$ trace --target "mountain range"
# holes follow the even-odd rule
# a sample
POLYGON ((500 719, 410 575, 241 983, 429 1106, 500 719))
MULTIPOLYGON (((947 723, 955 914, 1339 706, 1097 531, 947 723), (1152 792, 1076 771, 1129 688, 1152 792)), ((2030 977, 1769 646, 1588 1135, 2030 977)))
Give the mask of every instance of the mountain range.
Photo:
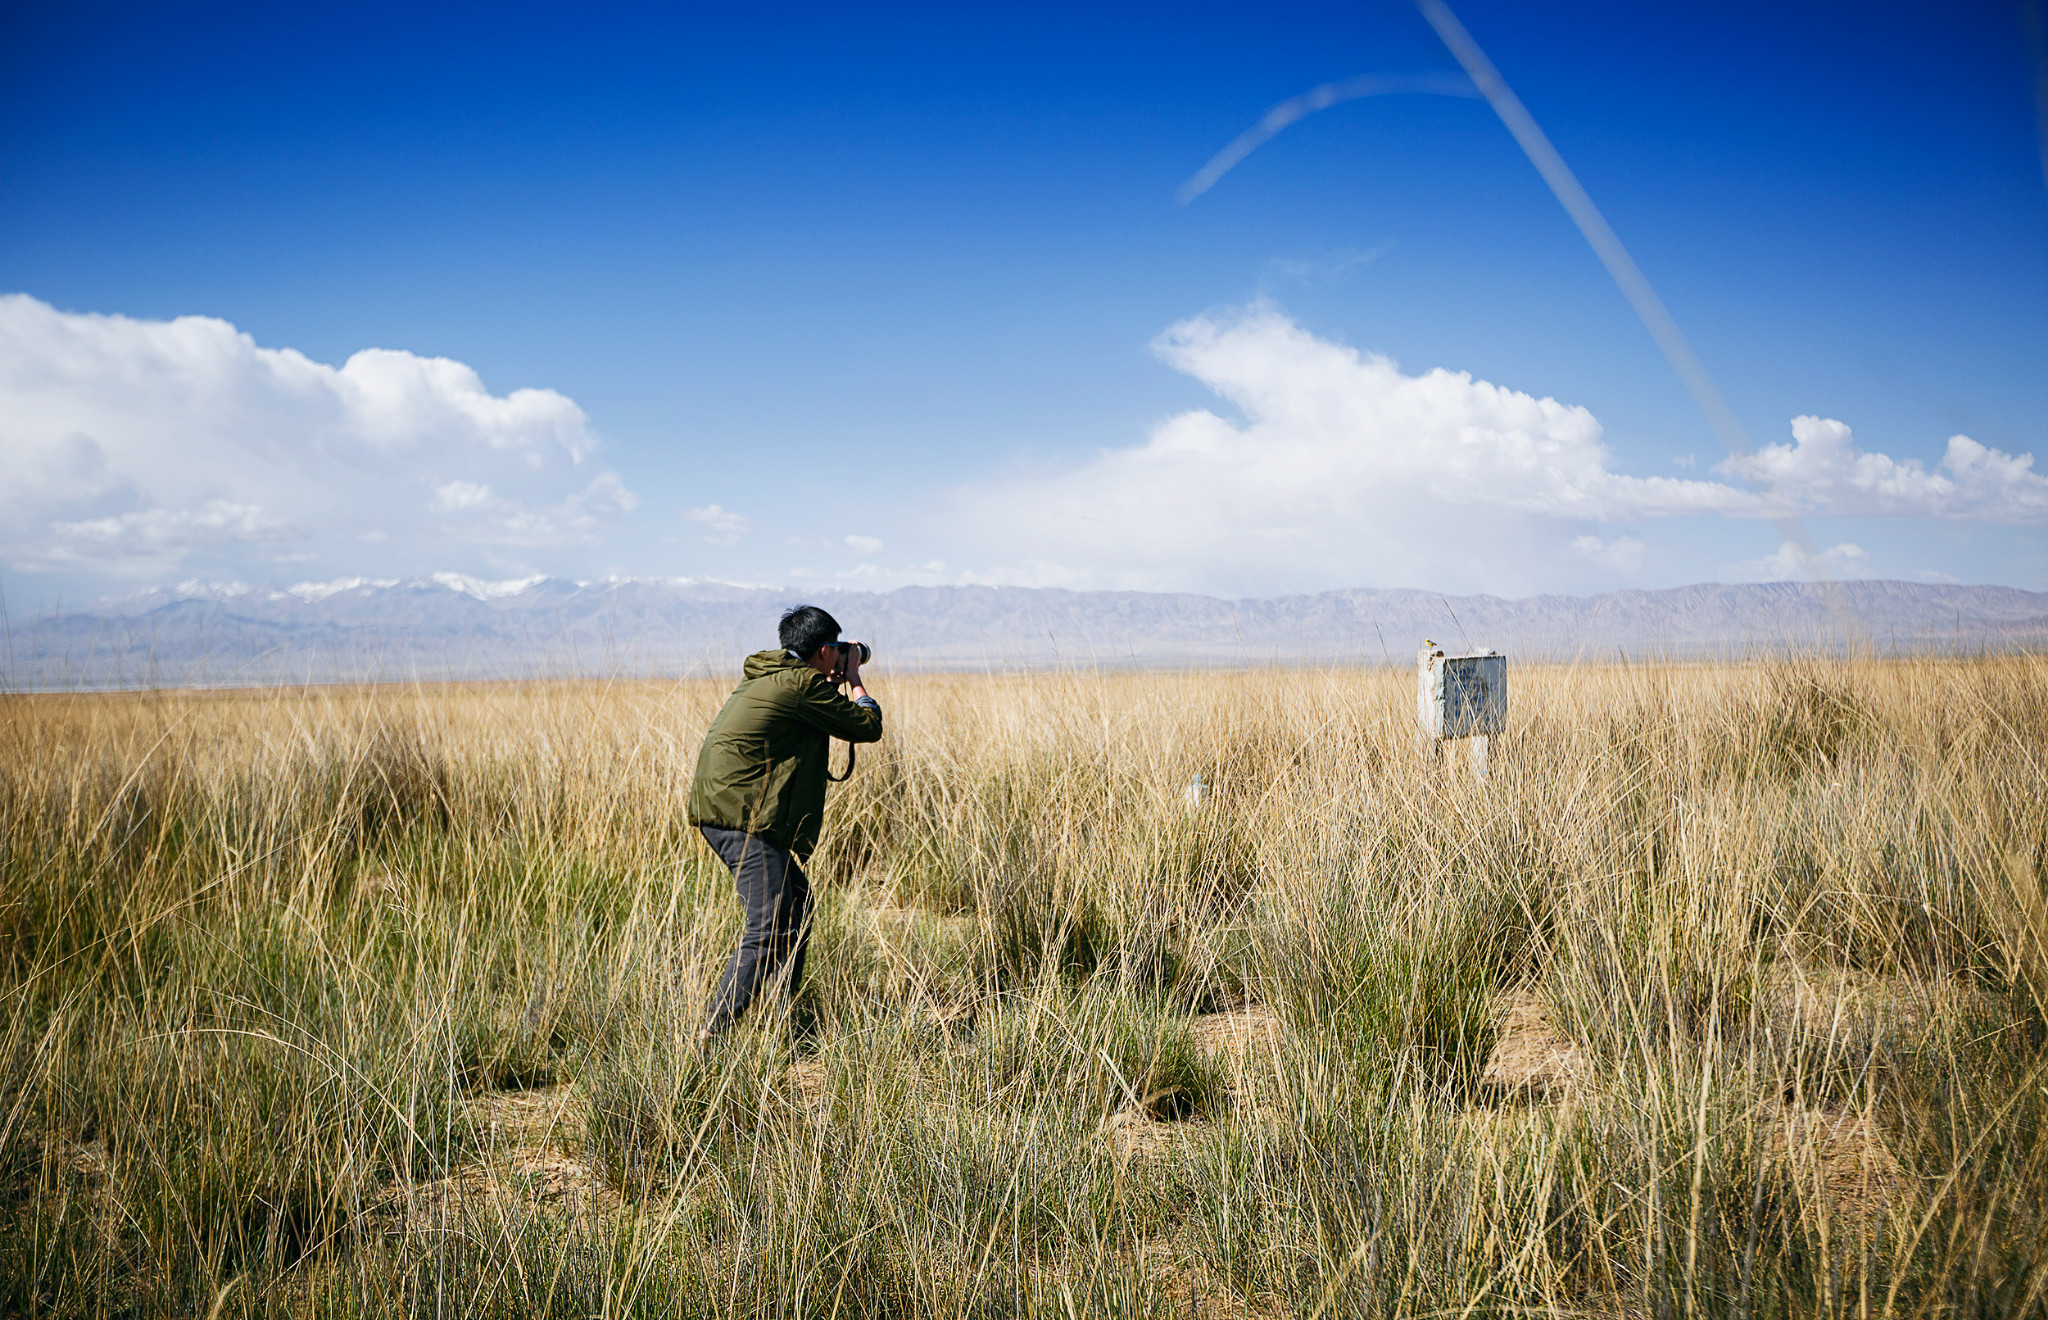
POLYGON ((1191 594, 975 586, 907 587, 885 593, 757 587, 688 579, 619 579, 585 583, 543 577, 495 582, 446 573, 404 581, 354 579, 283 587, 199 586, 141 592, 74 612, 7 619, 0 678, 8 690, 395 680, 466 680, 569 676, 731 674, 744 654, 773 645, 776 616, 789 603, 817 602, 895 668, 975 670, 1055 666, 1204 666, 1278 664, 1407 664, 1426 638, 1454 652, 1492 649, 1529 658, 1706 657, 1845 647, 1882 653, 2035 648, 2048 644, 2048 594, 2013 588, 1868 581, 1828 584, 1721 584, 1509 599, 1398 589, 1350 589, 1264 599, 1227 599, 1191 594))

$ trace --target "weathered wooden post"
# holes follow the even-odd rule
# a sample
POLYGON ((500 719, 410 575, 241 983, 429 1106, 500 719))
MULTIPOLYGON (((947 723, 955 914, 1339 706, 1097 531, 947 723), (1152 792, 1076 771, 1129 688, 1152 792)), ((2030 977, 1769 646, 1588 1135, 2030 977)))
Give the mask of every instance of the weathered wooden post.
POLYGON ((1468 739, 1470 764, 1476 780, 1488 778, 1489 737, 1503 729, 1507 706, 1507 657, 1491 650, 1468 656, 1451 656, 1427 639, 1418 654, 1418 737, 1427 758, 1433 760, 1446 740, 1468 739))

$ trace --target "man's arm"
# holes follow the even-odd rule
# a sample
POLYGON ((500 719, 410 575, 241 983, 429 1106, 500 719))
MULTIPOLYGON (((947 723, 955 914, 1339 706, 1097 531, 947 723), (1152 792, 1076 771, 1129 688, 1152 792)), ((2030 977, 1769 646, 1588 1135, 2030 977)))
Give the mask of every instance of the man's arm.
POLYGON ((857 667, 849 673, 852 697, 842 695, 827 677, 819 675, 803 687, 800 714, 808 722, 830 734, 850 743, 875 742, 882 736, 882 714, 879 704, 859 683, 857 667))

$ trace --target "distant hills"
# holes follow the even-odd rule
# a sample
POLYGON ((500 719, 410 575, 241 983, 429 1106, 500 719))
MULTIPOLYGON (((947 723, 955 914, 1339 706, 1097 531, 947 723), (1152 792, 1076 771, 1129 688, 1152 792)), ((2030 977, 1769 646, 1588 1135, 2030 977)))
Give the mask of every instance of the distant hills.
POLYGON ((1490 648, 1531 658, 1698 657, 1846 646, 1881 652, 2033 648, 2048 645, 2048 594, 2011 588, 1880 582, 1695 586, 1511 599, 1395 589, 1352 589, 1266 599, 1230 600, 1191 594, 1075 591, 1010 587, 910 587, 884 593, 746 587, 705 581, 636 579, 583 583, 547 578, 491 583, 451 573, 413 580, 145 592, 74 613, 8 620, 0 676, 9 689, 731 673, 744 653, 771 645, 779 609, 805 599, 825 606, 892 667, 920 669, 1370 663, 1407 665, 1425 636, 1456 650, 1490 648))

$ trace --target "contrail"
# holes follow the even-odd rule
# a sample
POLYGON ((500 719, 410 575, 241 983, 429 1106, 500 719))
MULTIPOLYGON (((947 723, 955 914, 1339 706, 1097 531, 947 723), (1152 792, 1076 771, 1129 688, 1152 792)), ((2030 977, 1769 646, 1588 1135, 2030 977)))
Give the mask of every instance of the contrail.
POLYGON ((1414 73, 1410 74, 1367 74, 1336 82, 1327 83, 1272 107, 1256 124, 1226 146, 1177 190, 1176 201, 1184 206, 1213 186, 1221 177, 1253 151, 1302 117, 1344 101, 1378 95, 1415 93, 1477 98, 1482 94, 1470 78, 1458 74, 1414 73))
MULTIPOLYGON (((1365 75, 1323 85, 1274 106, 1258 122, 1223 149, 1177 190, 1177 201, 1184 206, 1214 185, 1224 174, 1283 129, 1307 115, 1346 100, 1383 94, 1416 93, 1483 98, 1490 104, 1594 250, 1732 457, 1747 458, 1755 447, 1705 367, 1631 256, 1537 123, 1444 0, 1417 0, 1418 7, 1465 71, 1465 76, 1427 73, 1365 75)), ((1742 478, 1762 490, 1768 517, 1784 538, 1799 550, 1810 575, 1826 581, 1826 570, 1787 500, 1779 499, 1771 481, 1744 473, 1742 478)), ((2042 130, 2044 178, 2048 178, 2048 56, 2043 56, 2038 86, 2042 130)), ((2038 43, 2040 0, 2021 0, 2022 13, 2038 43)))
POLYGON ((1729 451, 1738 456, 1750 455, 1754 447, 1703 365, 1633 259, 1539 126, 1443 0, 1417 0, 1420 9, 1525 152, 1592 247, 1690 392, 1729 451))
MULTIPOLYGON (((1692 396, 1731 456, 1740 459, 1755 451, 1743 427, 1662 302, 1597 207, 1530 114, 1444 0, 1417 0, 1418 7, 1527 155, 1601 261, 1692 396)), ((1814 577, 1825 578, 1825 568, 1786 501, 1778 501, 1769 481, 1763 482, 1765 499, 1786 511, 1770 518, 1785 538, 1798 547, 1814 577)))

